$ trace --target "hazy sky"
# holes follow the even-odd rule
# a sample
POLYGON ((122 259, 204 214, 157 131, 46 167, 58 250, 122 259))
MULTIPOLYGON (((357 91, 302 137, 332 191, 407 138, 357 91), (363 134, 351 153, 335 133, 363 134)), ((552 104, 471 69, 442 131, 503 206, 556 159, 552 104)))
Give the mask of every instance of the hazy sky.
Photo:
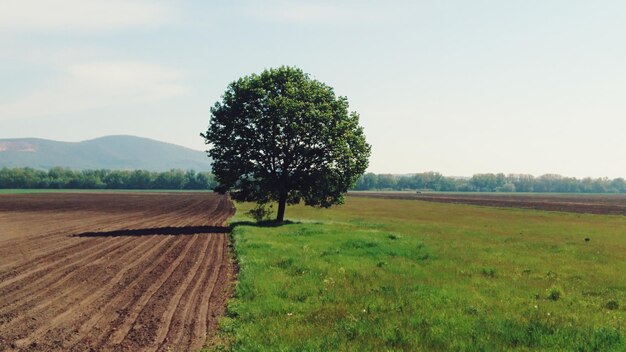
POLYGON ((0 137, 35 137, 75 141, 111 134, 132 134, 166 141, 197 149, 205 149, 199 134, 207 128, 210 106, 220 98, 228 83, 241 76, 279 65, 295 65, 335 88, 337 93, 348 97, 352 109, 359 112, 369 142, 374 146, 369 171, 399 173, 438 171, 448 175, 468 175, 481 172, 529 173, 533 174, 554 173, 580 177, 591 176, 626 177, 626 1, 519 0, 399 1, 252 1, 0 0, 0 137))

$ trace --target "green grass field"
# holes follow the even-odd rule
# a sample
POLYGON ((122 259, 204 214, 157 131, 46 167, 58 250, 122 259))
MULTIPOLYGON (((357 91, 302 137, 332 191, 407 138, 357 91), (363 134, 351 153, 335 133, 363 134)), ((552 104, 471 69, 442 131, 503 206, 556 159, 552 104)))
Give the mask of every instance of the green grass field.
POLYGON ((517 350, 592 351, 625 351, 626 344, 626 217, 574 214, 397 200, 348 197, 345 205, 326 210, 298 206, 288 208, 287 216, 293 223, 277 227, 261 227, 249 222, 244 213, 252 205, 239 203, 237 215, 233 220, 235 249, 240 265, 239 280, 234 299, 230 303, 228 316, 222 320, 216 350, 255 351, 490 351, 517 350))
POLYGON ((61 190, 41 189, 0 189, 0 195, 5 194, 20 194, 41 193, 50 193, 67 192, 71 190, 61 190))

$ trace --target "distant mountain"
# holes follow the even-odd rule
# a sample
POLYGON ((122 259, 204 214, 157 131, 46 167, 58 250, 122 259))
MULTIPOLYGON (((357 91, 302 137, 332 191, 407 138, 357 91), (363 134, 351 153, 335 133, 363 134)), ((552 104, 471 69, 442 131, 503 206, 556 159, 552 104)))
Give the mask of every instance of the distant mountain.
POLYGON ((152 171, 163 171, 171 169, 178 169, 202 171, 210 171, 210 160, 204 152, 190 149, 180 146, 151 139, 125 135, 115 135, 79 142, 64 142, 34 138, 0 139, 0 167, 30 167, 40 169, 47 169, 58 166, 79 170, 90 169, 113 169, 117 170, 134 169, 142 169, 152 171))

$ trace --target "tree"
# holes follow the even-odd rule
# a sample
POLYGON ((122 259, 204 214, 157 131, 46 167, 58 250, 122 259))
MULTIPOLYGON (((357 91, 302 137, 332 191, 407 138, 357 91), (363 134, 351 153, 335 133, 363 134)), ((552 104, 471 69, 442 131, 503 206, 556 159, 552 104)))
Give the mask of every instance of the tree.
POLYGON ((378 175, 378 187, 381 189, 393 189, 397 186, 397 181, 395 176, 391 174, 380 174, 382 175, 378 175))
POLYGON ((135 170, 131 172, 129 179, 129 186, 135 189, 150 189, 152 181, 152 176, 150 172, 145 170, 135 170))
POLYGON ((207 131, 201 134, 209 148, 207 153, 213 160, 213 171, 218 185, 215 190, 221 193, 230 192, 232 199, 239 201, 254 201, 262 205, 274 201, 278 202, 277 222, 283 221, 286 204, 296 204, 302 201, 309 206, 329 207, 343 202, 343 195, 367 169, 371 146, 366 142, 357 112, 348 112, 348 98, 335 95, 332 88, 312 78, 298 68, 283 66, 247 76, 231 83, 222 97, 211 109, 211 117, 207 131))

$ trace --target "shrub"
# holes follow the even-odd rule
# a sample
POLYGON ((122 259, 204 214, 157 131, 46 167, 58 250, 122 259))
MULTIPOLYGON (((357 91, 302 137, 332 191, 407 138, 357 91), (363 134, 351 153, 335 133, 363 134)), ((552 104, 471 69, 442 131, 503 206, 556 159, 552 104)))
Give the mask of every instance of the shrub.
POLYGON ((563 294, 561 289, 556 287, 554 287, 549 290, 547 298, 553 301, 556 301, 560 299, 563 294))
POLYGON ((619 309, 619 303, 615 300, 610 300, 604 305, 607 309, 611 310, 615 310, 619 309))
POLYGON ((387 235, 388 239, 393 240, 398 240, 400 237, 398 235, 391 233, 387 235))
POLYGON ((266 204, 257 204, 257 205, 246 213, 247 215, 251 217, 257 222, 261 222, 270 220, 273 212, 272 208, 274 207, 271 205, 267 206, 266 204))
POLYGON ((496 270, 492 268, 483 268, 482 270, 482 274, 486 277, 494 278, 496 275, 496 270))

